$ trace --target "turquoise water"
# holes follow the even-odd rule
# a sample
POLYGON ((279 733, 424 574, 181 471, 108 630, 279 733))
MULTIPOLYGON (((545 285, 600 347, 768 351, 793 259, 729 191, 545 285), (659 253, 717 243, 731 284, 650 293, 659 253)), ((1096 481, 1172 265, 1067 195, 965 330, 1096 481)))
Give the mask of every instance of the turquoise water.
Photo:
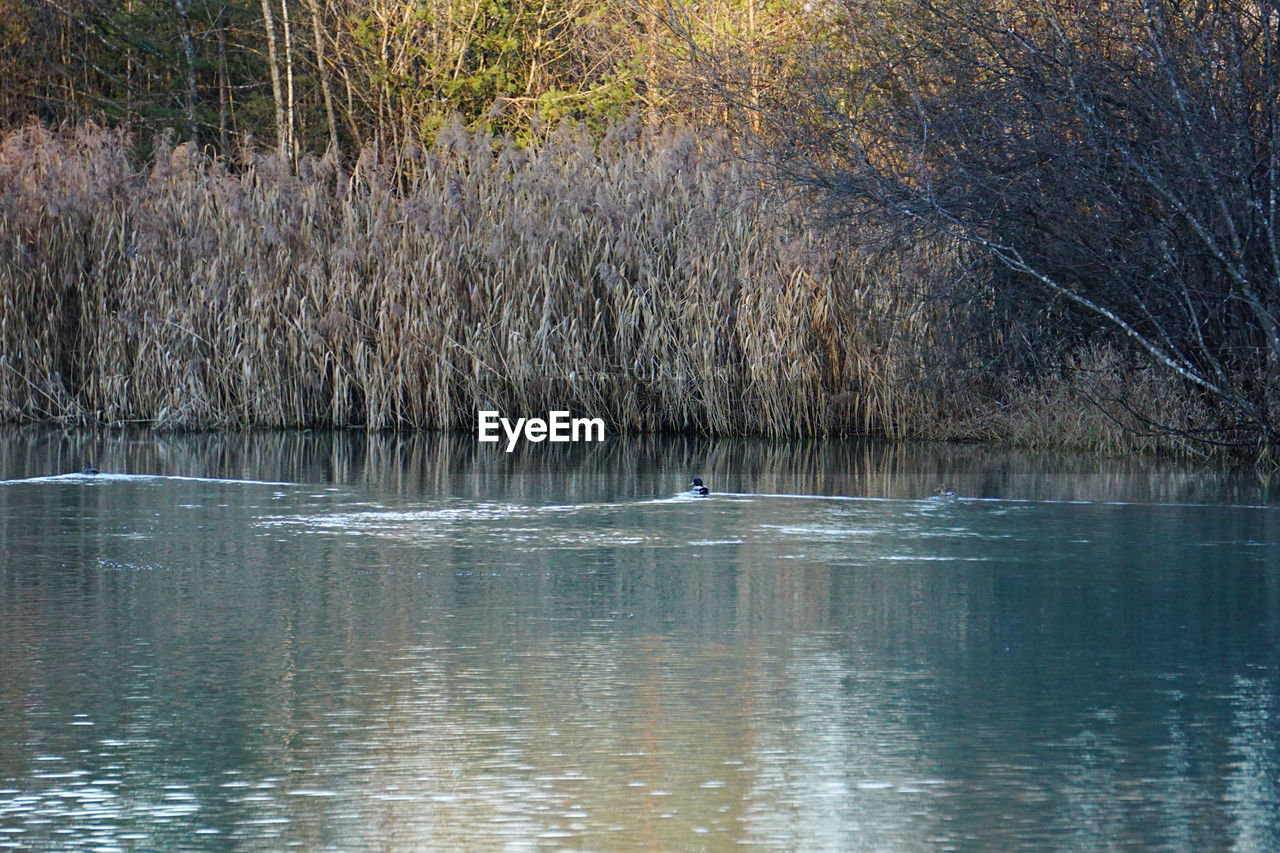
POLYGON ((1018 455, 970 448, 616 439, 588 448, 532 446, 514 455, 478 446, 472 437, 265 434, 173 437, 24 429, 0 435, 0 849, 254 849, 927 850, 1280 850, 1280 511, 1258 478, 1173 465, 1018 455), (679 495, 693 473, 710 481, 710 499, 679 495), (944 481, 960 494, 954 501, 929 496, 944 481), (91 462, 106 475, 66 475, 91 462))

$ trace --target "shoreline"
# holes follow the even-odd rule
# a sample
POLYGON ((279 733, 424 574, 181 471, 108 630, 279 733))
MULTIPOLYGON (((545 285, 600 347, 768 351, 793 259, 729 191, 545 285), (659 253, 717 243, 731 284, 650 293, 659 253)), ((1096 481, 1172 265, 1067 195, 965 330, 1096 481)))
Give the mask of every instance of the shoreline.
POLYGON ((1191 428, 1208 417, 1178 385, 1102 346, 1086 347, 1035 378, 965 362, 950 351, 954 317, 919 295, 924 277, 942 275, 955 260, 945 246, 882 247, 871 229, 820 230, 808 222, 803 198, 783 203, 759 191, 759 177, 723 144, 683 131, 654 131, 602 141, 567 130, 533 150, 455 128, 395 181, 369 156, 349 176, 328 161, 304 158, 295 173, 272 155, 247 155, 237 170, 182 146, 160 153, 150 167, 132 164, 124 136, 87 126, 59 133, 33 125, 0 137, 0 293, 7 319, 0 333, 0 420, 147 425, 159 429, 354 427, 367 430, 471 428, 479 411, 503 411, 519 417, 558 409, 604 422, 610 430, 783 437, 860 434, 894 439, 979 441, 1026 447, 1062 447, 1098 453, 1192 452, 1176 435, 1140 435, 1121 406, 1102 411, 1085 400, 1130 400, 1156 421, 1191 428))

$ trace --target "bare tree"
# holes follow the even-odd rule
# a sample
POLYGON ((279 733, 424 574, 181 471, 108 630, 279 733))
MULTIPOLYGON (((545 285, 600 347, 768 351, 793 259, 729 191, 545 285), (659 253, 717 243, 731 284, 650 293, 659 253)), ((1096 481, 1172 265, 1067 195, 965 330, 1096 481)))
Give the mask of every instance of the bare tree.
POLYGON ((294 59, 292 33, 288 0, 281 0, 281 6, 285 56, 285 76, 286 80, 285 93, 286 121, 285 144, 290 158, 295 160, 298 154, 294 81, 294 59))
POLYGON ((329 151, 335 159, 340 159, 340 149, 335 112, 325 48, 326 37, 322 31, 318 7, 318 0, 308 0, 308 8, 312 29, 315 53, 315 61, 319 74, 329 138, 329 151))
POLYGON ((791 176, 823 192, 836 211, 880 217, 917 233, 958 237, 991 263, 988 273, 998 301, 1055 309, 1055 332, 1063 338, 1105 335, 1182 378, 1193 392, 1214 400, 1224 415, 1211 440, 1247 444, 1280 440, 1280 11, 1275 0, 1033 0, 905 0, 886 13, 861 0, 822 11, 831 27, 784 96, 761 108, 775 132, 779 161, 791 176))
POLYGON ((190 14, 190 0, 173 0, 173 6, 177 15, 184 62, 185 82, 185 92, 184 105, 188 126, 188 139, 194 145, 199 146, 199 126, 197 116, 198 90, 195 50, 192 37, 190 14))
POLYGON ((286 156, 290 152, 285 110, 285 95, 282 83, 273 12, 270 0, 261 0, 264 30, 266 35, 268 50, 268 59, 275 113, 276 148, 279 155, 286 156))

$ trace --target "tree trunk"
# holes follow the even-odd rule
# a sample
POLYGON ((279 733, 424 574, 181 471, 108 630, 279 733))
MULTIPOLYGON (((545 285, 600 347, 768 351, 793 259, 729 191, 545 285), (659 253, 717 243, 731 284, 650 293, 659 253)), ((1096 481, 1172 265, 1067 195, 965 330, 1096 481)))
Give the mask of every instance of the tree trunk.
POLYGON ((195 64, 194 47, 191 32, 189 10, 190 0, 174 0, 174 7, 179 20, 180 36, 183 48, 186 82, 185 110, 188 126, 188 137, 193 147, 199 147, 199 134, 196 109, 197 105, 198 89, 195 64))
POLYGON ((274 25, 274 20, 270 0, 261 0, 265 32, 267 37, 269 66, 275 108, 276 146, 277 152, 282 156, 287 156, 286 124, 284 108, 284 97, 274 25))
POLYGON ((225 154, 230 151, 229 115, 230 111, 230 90, 226 46, 226 30, 224 22, 220 19, 217 30, 218 50, 219 111, 219 140, 222 152, 225 154))
POLYGON ((285 100, 286 110, 286 143, 288 154, 291 160, 296 159, 298 152, 297 132, 295 114, 294 77, 294 68, 291 27, 289 12, 288 0, 281 0, 285 58, 286 92, 285 100))
POLYGON ((309 0, 309 11, 311 20, 316 53, 316 60, 320 78, 329 136, 329 147, 335 160, 340 160, 340 149, 337 130, 337 125, 329 77, 329 70, 325 58, 324 39, 319 20, 319 13, 316 0, 309 0))

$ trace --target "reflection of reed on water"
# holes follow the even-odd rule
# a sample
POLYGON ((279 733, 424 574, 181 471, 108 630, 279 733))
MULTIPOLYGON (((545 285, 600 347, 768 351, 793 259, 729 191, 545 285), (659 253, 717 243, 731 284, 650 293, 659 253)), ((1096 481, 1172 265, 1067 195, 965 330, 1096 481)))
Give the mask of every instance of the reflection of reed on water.
POLYGON ((889 443, 866 439, 781 441, 655 435, 613 436, 598 444, 520 444, 511 454, 464 433, 366 433, 362 431, 264 431, 244 433, 159 434, 124 430, 61 430, 41 425, 0 429, 0 480, 72 472, 90 465, 102 471, 364 485, 388 494, 500 495, 509 500, 534 502, 670 495, 682 491, 692 476, 702 476, 715 494, 750 493, 916 498, 932 495, 944 482, 962 497, 1086 501, 1267 503, 1270 491, 1251 474, 1171 460, 1146 458, 1100 459, 1088 456, 941 443, 889 443))

